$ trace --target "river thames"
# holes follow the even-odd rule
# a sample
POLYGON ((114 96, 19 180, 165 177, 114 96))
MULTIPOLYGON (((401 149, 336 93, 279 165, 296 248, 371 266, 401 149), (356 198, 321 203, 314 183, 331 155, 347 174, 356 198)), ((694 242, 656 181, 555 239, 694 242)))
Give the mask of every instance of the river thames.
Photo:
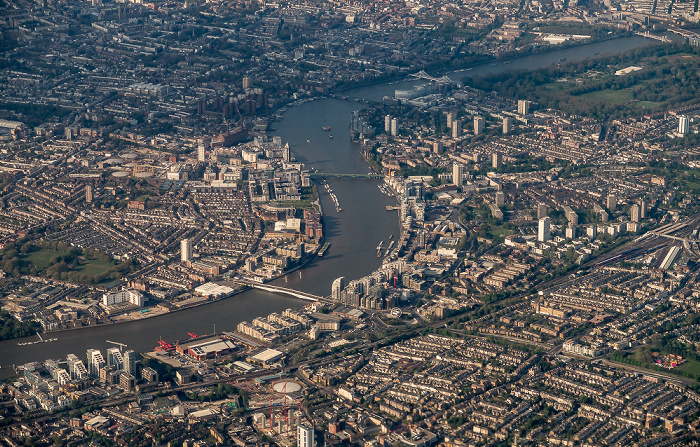
MULTIPOLYGON (((63 358, 70 352, 82 358, 88 348, 105 349, 112 346, 106 340, 123 343, 136 352, 152 350, 160 338, 169 342, 188 338, 187 332, 206 333, 234 330, 239 322, 272 313, 303 306, 306 302, 286 296, 260 291, 249 291, 218 302, 154 318, 115 325, 99 326, 50 334, 59 341, 18 347, 18 342, 39 339, 35 337, 0 342, 0 378, 13 373, 11 366, 33 361, 63 358)), ((381 180, 328 178, 328 182, 339 201, 343 212, 337 212, 325 188, 319 188, 324 214, 325 236, 331 247, 323 258, 316 258, 301 270, 276 280, 275 284, 323 296, 329 295, 332 281, 340 275, 350 280, 369 274, 380 265, 375 248, 381 240, 387 241, 391 235, 398 236, 400 230, 397 213, 386 211, 385 206, 395 204, 394 199, 381 193, 378 187, 381 180)), ((425 81, 405 80, 400 82, 379 84, 344 92, 350 99, 319 99, 288 108, 281 121, 273 123, 274 134, 289 142, 292 152, 307 168, 329 173, 366 173, 370 169, 360 155, 358 145, 350 141, 348 128, 351 112, 364 106, 353 98, 377 101, 399 89, 404 89, 425 81), (328 132, 323 130, 324 125, 332 129, 328 132)), ((513 59, 507 62, 495 62, 477 65, 468 71, 464 69, 446 74, 458 83, 464 77, 514 70, 542 68, 562 60, 575 61, 606 53, 617 54, 647 43, 641 36, 612 40, 513 59)))

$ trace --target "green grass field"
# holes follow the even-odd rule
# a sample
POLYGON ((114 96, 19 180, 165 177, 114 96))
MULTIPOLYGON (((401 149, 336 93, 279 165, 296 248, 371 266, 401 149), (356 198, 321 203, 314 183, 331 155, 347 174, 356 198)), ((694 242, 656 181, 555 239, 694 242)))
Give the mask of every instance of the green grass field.
POLYGON ((55 249, 45 248, 22 257, 22 260, 31 264, 37 267, 37 269, 42 270, 46 269, 51 266, 50 260, 55 256, 64 256, 68 254, 68 251, 53 250, 55 249))
POLYGON ((682 54, 679 54, 674 57, 670 57, 667 59, 672 60, 676 60, 678 59, 685 60, 685 62, 688 62, 688 60, 697 59, 699 58, 698 55, 681 53, 682 54))
POLYGON ((623 104, 629 102, 633 100, 632 91, 628 89, 619 90, 615 90, 607 89, 609 90, 604 90, 592 92, 581 95, 581 97, 602 101, 614 104, 623 104))
POLYGON ((567 90, 575 86, 575 83, 571 82, 550 82, 552 83, 542 84, 541 88, 552 91, 562 91, 567 90))
POLYGON ((694 377, 700 375, 700 362, 693 360, 688 360, 687 362, 673 370, 693 375, 694 377))
POLYGON ((649 110, 652 111, 656 111, 660 109, 661 108, 661 104, 656 102, 646 101, 638 101, 637 106, 643 109, 649 110))
POLYGON ((696 182, 684 182, 681 186, 683 190, 692 191, 696 191, 700 190, 700 183, 696 182))
POLYGON ((498 227, 496 228, 495 228, 489 232, 492 237, 504 237, 509 236, 516 233, 515 232, 515 231, 503 228, 504 227, 498 227))
POLYGON ((80 262, 81 265, 76 270, 80 272, 90 276, 97 276, 106 272, 113 267, 113 263, 95 259, 87 260, 81 257, 80 262))
MULTIPOLYGON (((45 248, 38 251, 34 252, 22 257, 22 261, 30 264, 36 267, 40 272, 47 269, 52 266, 51 259, 55 257, 61 257, 67 255, 68 251, 55 250, 52 248, 45 248)), ((82 256, 78 258, 78 266, 71 270, 82 273, 91 277, 95 277, 107 272, 115 266, 112 262, 98 259, 90 259, 82 256)))
POLYGON ((435 37, 441 37, 445 38, 452 37, 465 37, 479 34, 482 30, 467 27, 461 28, 454 26, 454 23, 445 23, 437 29, 429 33, 435 37))

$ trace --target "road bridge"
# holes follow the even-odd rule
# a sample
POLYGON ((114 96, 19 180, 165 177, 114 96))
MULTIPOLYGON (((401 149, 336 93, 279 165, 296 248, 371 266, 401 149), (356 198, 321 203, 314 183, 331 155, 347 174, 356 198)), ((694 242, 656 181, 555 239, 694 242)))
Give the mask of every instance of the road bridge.
POLYGON ((647 38, 658 40, 662 42, 671 42, 671 41, 666 35, 662 36, 658 36, 650 33, 649 31, 644 31, 646 32, 636 32, 635 34, 642 37, 647 38))
POLYGON ((267 284, 244 281, 237 281, 238 283, 257 289, 275 293, 280 293, 292 296, 308 301, 329 303, 332 301, 323 297, 293 289, 267 284))
POLYGON ((415 77, 420 79, 424 79, 438 83, 445 84, 453 84, 454 82, 446 75, 440 78, 438 78, 431 76, 427 73, 422 70, 418 72, 410 75, 410 76, 415 77))

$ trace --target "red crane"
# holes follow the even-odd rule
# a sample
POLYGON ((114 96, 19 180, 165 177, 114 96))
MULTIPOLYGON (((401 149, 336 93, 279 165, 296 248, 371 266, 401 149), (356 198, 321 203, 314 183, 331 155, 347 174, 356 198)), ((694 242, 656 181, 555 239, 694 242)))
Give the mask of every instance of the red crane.
POLYGON ((272 431, 273 427, 274 420, 273 417, 273 398, 271 395, 270 400, 270 425, 269 427, 272 431))
POLYGON ((285 423, 286 435, 288 438, 289 434, 289 422, 287 410, 287 395, 286 391, 287 383, 289 383, 285 381, 283 388, 284 398, 284 411, 285 423))
POLYGON ((173 349, 173 346, 162 340, 159 340, 158 343, 161 347, 161 348, 165 350, 169 350, 173 349))

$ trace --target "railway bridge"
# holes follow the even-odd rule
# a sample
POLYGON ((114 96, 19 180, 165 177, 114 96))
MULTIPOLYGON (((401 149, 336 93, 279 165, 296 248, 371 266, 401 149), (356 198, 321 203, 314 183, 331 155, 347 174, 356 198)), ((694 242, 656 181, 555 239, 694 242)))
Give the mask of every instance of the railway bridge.
POLYGON ((316 172, 310 174, 310 177, 317 178, 342 178, 365 179, 377 179, 385 177, 383 174, 371 173, 334 173, 316 172))

